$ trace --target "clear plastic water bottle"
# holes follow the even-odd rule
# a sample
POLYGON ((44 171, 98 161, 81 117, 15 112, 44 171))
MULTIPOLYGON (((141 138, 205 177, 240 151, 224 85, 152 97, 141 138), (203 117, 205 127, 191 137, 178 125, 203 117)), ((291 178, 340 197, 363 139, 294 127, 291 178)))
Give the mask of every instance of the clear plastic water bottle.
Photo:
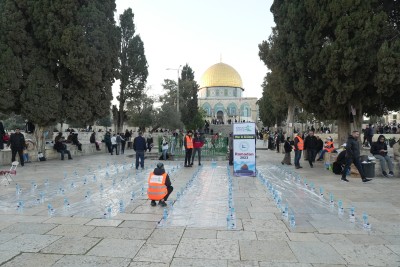
POLYGON ((217 167, 217 163, 216 162, 213 157, 212 160, 211 164, 212 168, 216 168, 217 167))
POLYGON ((350 209, 350 211, 349 218, 350 222, 354 223, 355 221, 355 209, 353 205, 350 209))
POLYGON ((71 182, 70 187, 72 190, 73 188, 74 190, 75 186, 74 182, 71 182))
POLYGON ((50 180, 46 179, 44 184, 46 188, 49 186, 49 181, 50 180))
POLYGON ((125 206, 123 200, 120 200, 119 203, 119 212, 121 213, 125 212, 125 206))
POLYGON ((19 184, 16 184, 16 195, 19 196, 21 192, 21 189, 19 184))
POLYGON ((371 226, 369 222, 367 213, 365 212, 363 212, 363 228, 366 230, 370 230, 371 228, 371 226))
POLYGON ((338 214, 341 215, 344 213, 343 203, 342 200, 339 200, 338 203, 338 214))
POLYGON ((163 219, 164 221, 167 220, 168 216, 168 209, 166 208, 164 208, 163 213, 163 219))
POLYGON ((314 184, 312 181, 310 184, 310 189, 313 193, 315 190, 314 184))
POLYGON ((107 214, 107 218, 111 218, 112 216, 112 208, 110 204, 107 208, 106 212, 107 214))
POLYGON ((32 181, 31 184, 31 190, 34 191, 37 189, 37 185, 36 182, 32 181))
POLYGON ((19 200, 17 204, 17 210, 20 212, 22 212, 24 207, 24 202, 21 200, 19 200))
POLYGON ((295 218, 294 214, 291 214, 290 217, 290 226, 291 228, 295 228, 296 225, 295 218))
POLYGON ((287 221, 288 221, 289 216, 288 205, 289 204, 285 204, 285 206, 282 212, 282 216, 286 222, 287 221))
POLYGON ((48 203, 48 207, 47 205, 48 209, 48 214, 49 216, 53 216, 55 212, 55 211, 52 205, 50 204, 52 203, 48 203))
POLYGON ((131 193, 131 200, 132 202, 135 198, 135 193, 133 190, 131 193))
POLYGON ((93 181, 96 182, 97 180, 97 178, 95 174, 93 176, 93 181))
POLYGON ((323 187, 320 187, 319 192, 320 192, 320 196, 322 199, 324 195, 324 191, 323 187))
POLYGON ((40 203, 44 203, 44 192, 40 192, 39 195, 40 203))
POLYGON ((141 189, 141 194, 143 197, 144 193, 144 186, 142 186, 141 189))
POLYGON ((330 206, 333 207, 334 207, 334 197, 332 193, 330 193, 330 206))
POLYGON ((64 198, 64 210, 68 210, 70 207, 70 206, 69 202, 67 198, 64 198))

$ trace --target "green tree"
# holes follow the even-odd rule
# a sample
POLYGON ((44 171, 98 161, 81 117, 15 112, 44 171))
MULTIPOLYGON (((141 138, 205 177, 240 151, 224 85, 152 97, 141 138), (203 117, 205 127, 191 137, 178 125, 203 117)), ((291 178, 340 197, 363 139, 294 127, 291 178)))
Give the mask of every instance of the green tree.
POLYGON ((38 144, 38 148, 45 154, 43 128, 53 125, 58 121, 75 121, 87 124, 108 113, 112 96, 111 87, 114 81, 118 59, 118 32, 114 20, 115 0, 82 1, 66 0, 38 0, 34 1, 24 0, 17 1, 3 0, 0 5, 0 94, 5 97, 1 100, 0 107, 1 112, 15 112, 36 124, 35 134, 38 144))
POLYGON ((177 112, 176 107, 167 103, 164 103, 160 108, 156 109, 154 116, 151 133, 152 131, 153 133, 156 129, 161 128, 171 129, 172 130, 177 129, 181 129, 183 126, 182 121, 181 123, 180 113, 177 112))
POLYGON ((198 105, 197 93, 199 87, 197 83, 194 79, 194 73, 190 66, 187 64, 182 68, 181 77, 179 82, 180 98, 180 106, 181 118, 183 123, 187 129, 196 129, 204 124, 203 113, 200 112, 198 105))
MULTIPOLYGON (((119 104, 116 120, 117 122, 117 131, 121 133, 123 129, 125 104, 134 99, 142 99, 148 75, 148 66, 144 51, 144 45, 139 35, 135 35, 135 26, 133 21, 134 15, 129 7, 120 17, 121 44, 119 57, 120 63, 120 89, 118 98, 119 104)), ((137 123, 138 118, 135 119, 137 123)))
POLYGON ((111 116, 109 113, 108 115, 102 118, 101 118, 98 120, 96 122, 97 125, 105 127, 107 131, 107 128, 112 126, 112 123, 111 116))
POLYGON ((355 122, 353 128, 359 129, 363 114, 378 115, 389 109, 396 109, 400 106, 398 101, 394 101, 394 95, 398 90, 400 82, 399 75, 400 54, 397 24, 393 22, 391 15, 394 11, 384 9, 383 1, 373 0, 369 1, 349 0, 340 1, 328 0, 319 1, 315 0, 303 1, 299 0, 291 1, 279 1, 275 0, 271 8, 276 25, 268 41, 264 41, 260 46, 260 57, 273 72, 278 72, 285 91, 300 103, 305 110, 316 115, 318 119, 337 119, 339 128, 339 140, 344 141, 351 129, 351 110, 356 112, 355 122))
POLYGON ((144 92, 139 98, 135 98, 127 103, 127 115, 129 119, 129 124, 133 126, 139 127, 140 131, 144 132, 146 127, 153 125, 155 111, 153 107, 154 103, 154 98, 150 97, 144 92))

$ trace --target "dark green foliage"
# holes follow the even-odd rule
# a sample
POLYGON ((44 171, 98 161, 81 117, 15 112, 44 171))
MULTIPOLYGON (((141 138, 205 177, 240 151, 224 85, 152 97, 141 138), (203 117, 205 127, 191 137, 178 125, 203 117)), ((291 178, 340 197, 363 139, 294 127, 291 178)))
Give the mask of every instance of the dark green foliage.
POLYGON ((378 115, 388 110, 400 108, 400 102, 394 100, 400 91, 399 66, 400 62, 398 26, 394 21, 398 20, 398 9, 394 10, 394 5, 398 6, 398 2, 391 6, 388 1, 334 0, 294 0, 292 1, 274 1, 271 10, 274 15, 276 26, 268 41, 264 41, 260 46, 260 57, 273 73, 277 73, 285 91, 299 102, 300 106, 320 119, 338 119, 343 122, 339 127, 349 125, 349 115, 351 106, 355 108, 359 119, 361 114, 378 115))
POLYGON ((144 49, 144 45, 139 35, 135 35, 135 26, 133 22, 134 15, 129 7, 120 17, 120 34, 121 42, 119 58, 120 62, 120 92, 118 97, 119 105, 117 121, 117 128, 121 132, 124 120, 123 116, 125 105, 128 101, 132 101, 141 99, 143 95, 148 75, 148 67, 144 49))
POLYGON ((4 0, 0 2, 0 92, 3 97, 0 108, 4 112, 16 111, 36 124, 43 126, 50 125, 57 121, 76 121, 84 123, 90 122, 108 113, 112 95, 111 88, 116 74, 118 46, 118 32, 114 20, 115 0, 78 1, 72 0, 37 0, 33 1, 23 0, 18 1, 4 0))
POLYGON ((196 129, 204 124, 204 116, 200 112, 198 106, 197 92, 199 87, 197 83, 194 79, 194 73, 190 66, 187 63, 182 69, 180 83, 179 81, 180 99, 180 106, 181 118, 182 122, 186 127, 188 129, 196 129))

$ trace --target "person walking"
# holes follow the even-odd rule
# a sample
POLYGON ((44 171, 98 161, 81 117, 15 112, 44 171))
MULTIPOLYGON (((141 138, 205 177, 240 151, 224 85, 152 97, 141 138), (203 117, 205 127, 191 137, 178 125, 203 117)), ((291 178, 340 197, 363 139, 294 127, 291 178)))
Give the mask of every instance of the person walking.
POLYGON ((148 180, 148 192, 147 190, 148 197, 151 201, 151 206, 156 206, 156 201, 159 201, 159 205, 163 207, 167 206, 166 202, 169 196, 173 190, 170 179, 169 175, 165 171, 164 164, 160 162, 156 167, 150 174, 148 180))
POLYGON ((348 182, 350 181, 346 178, 347 173, 349 170, 352 163, 354 163, 355 166, 359 172, 361 176, 362 180, 362 182, 367 182, 372 180, 367 178, 366 178, 360 162, 360 149, 358 140, 359 136, 359 131, 356 130, 352 132, 352 133, 348 138, 346 144, 346 163, 342 173, 341 181, 348 182))
POLYGON ((112 156, 115 148, 116 154, 117 156, 118 154, 118 147, 116 134, 112 134, 114 135, 111 138, 111 154, 112 156))
POLYGON ((284 143, 284 147, 285 155, 281 163, 282 165, 286 164, 287 165, 292 165, 291 162, 291 153, 292 149, 293 149, 291 144, 290 143, 290 137, 287 137, 284 143))
POLYGON ((229 135, 228 141, 229 155, 229 165, 231 166, 235 165, 233 163, 233 134, 232 131, 229 135))
POLYGON ((104 136, 104 140, 103 140, 107 148, 109 153, 112 155, 113 151, 112 148, 111 137, 111 133, 107 131, 104 136))
POLYGON ((12 160, 10 161, 14 162, 16 159, 16 154, 18 153, 20 160, 21 167, 22 166, 24 166, 23 150, 25 145, 25 139, 23 134, 21 133, 19 128, 15 128, 15 133, 11 134, 9 141, 9 145, 11 149, 12 153, 12 160))
POLYGON ((201 148, 203 147, 204 143, 203 139, 201 138, 200 133, 197 132, 195 135, 195 137, 193 139, 193 152, 191 160, 191 165, 193 165, 194 161, 194 160, 196 153, 198 154, 198 158, 199 166, 201 166, 201 148))
POLYGON ((135 163, 136 170, 138 170, 139 164, 139 158, 140 160, 140 164, 142 171, 144 168, 144 153, 146 149, 146 141, 143 137, 142 135, 144 135, 140 131, 138 136, 134 138, 133 144, 133 148, 136 153, 136 165, 135 163))
POLYGON ((373 156, 380 161, 380 164, 383 176, 388 177, 388 176, 393 177, 394 175, 393 170, 394 168, 393 163, 391 159, 388 154, 388 150, 384 135, 380 135, 377 141, 372 144, 370 151, 373 156), (385 165, 386 165, 387 165, 389 172, 388 174, 386 171, 385 165))
POLYGON ((153 146, 153 138, 151 134, 149 134, 146 141, 147 143, 147 148, 150 153, 153 146))
POLYGON ((165 136, 163 136, 162 141, 162 156, 163 160, 167 160, 167 154, 169 147, 168 140, 167 142, 167 137, 165 136))
POLYGON ((318 146, 318 141, 316 137, 314 136, 314 132, 310 130, 307 136, 304 141, 304 149, 306 150, 307 154, 307 158, 309 162, 310 167, 313 168, 313 162, 315 162, 318 146))
POLYGON ((185 162, 184 167, 192 167, 191 161, 191 157, 193 149, 193 145, 192 134, 193 132, 190 130, 188 130, 186 135, 184 139, 185 155, 185 162))
POLYGON ((4 149, 4 145, 3 136, 4 138, 5 132, 4 127, 2 122, 0 120, 0 150, 3 150, 4 149))
POLYGON ((300 133, 296 133, 296 135, 294 139, 294 147, 295 155, 294 160, 295 168, 298 169, 302 168, 300 165, 300 161, 303 149, 304 149, 304 142, 302 138, 301 137, 301 133, 299 132, 300 133))
POLYGON ((127 140, 124 134, 125 133, 121 133, 120 135, 121 141, 121 151, 120 149, 121 154, 124 154, 126 143, 127 140))

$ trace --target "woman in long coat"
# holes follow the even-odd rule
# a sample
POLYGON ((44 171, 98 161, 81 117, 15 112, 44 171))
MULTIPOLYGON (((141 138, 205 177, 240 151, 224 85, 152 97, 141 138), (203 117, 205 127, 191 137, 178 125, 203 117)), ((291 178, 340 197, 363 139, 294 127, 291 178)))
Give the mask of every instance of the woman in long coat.
POLYGON ((291 162, 291 155, 292 147, 290 143, 290 137, 287 137, 285 142, 284 145, 285 155, 281 163, 282 165, 286 164, 287 165, 292 165, 291 162))

